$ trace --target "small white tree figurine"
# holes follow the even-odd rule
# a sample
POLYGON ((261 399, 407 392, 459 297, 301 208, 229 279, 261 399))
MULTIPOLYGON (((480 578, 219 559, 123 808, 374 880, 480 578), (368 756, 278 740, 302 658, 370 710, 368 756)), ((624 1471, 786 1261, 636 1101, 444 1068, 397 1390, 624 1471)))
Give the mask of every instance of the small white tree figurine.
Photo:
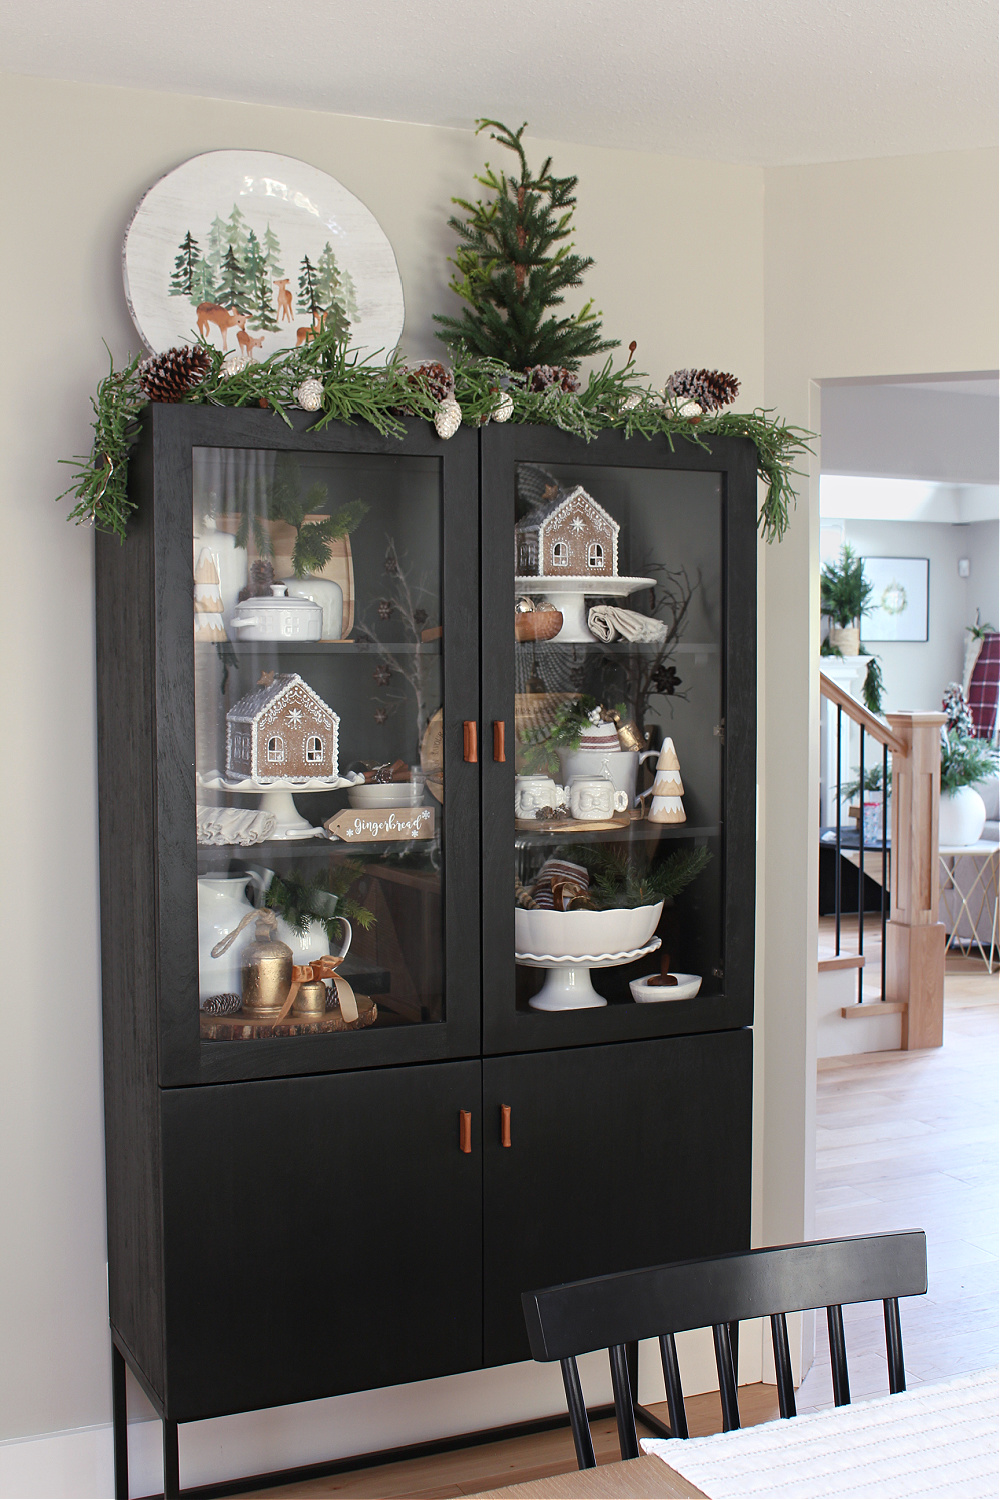
POLYGON ((194 633, 196 641, 225 641, 227 637, 224 624, 220 572, 216 555, 207 547, 202 547, 194 574, 194 633))
POLYGON ((668 737, 664 742, 657 761, 652 800, 648 817, 649 821, 660 823, 680 823, 686 821, 682 798, 684 789, 680 774, 679 762, 672 739, 668 737))

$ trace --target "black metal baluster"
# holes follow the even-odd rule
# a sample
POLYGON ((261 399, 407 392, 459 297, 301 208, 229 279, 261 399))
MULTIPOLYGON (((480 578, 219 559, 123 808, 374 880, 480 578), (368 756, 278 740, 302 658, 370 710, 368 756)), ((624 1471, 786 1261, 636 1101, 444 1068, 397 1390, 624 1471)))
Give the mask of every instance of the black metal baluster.
MULTIPOLYGON (((865 805, 865 728, 860 725, 859 746, 860 810, 858 822, 859 834, 858 925, 858 954, 863 959, 864 947, 865 847, 864 809, 865 805)), ((864 967, 862 962, 858 970, 858 988, 857 1003, 863 1003, 863 989, 864 967)))
POLYGON ((886 994, 886 931, 888 906, 887 901, 888 857, 888 810, 889 788, 889 751, 887 746, 883 746, 882 797, 882 874, 881 887, 881 990, 880 999, 885 1002, 886 994))
POLYGON ((843 712, 842 707, 838 702, 836 723, 837 741, 836 757, 835 838, 836 859, 835 868, 835 955, 840 956, 841 940, 841 791, 842 767, 842 722, 843 712))

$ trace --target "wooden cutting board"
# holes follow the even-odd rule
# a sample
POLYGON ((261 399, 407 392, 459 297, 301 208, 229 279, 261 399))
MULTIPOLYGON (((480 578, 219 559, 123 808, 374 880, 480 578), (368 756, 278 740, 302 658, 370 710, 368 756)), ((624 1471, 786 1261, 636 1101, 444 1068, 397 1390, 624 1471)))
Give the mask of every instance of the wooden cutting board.
POLYGON ((377 1008, 371 997, 358 994, 357 999, 359 1017, 356 1023, 345 1023, 339 1010, 327 1012, 324 1017, 313 1020, 290 1016, 279 1024, 254 1019, 239 1012, 222 1017, 200 1012, 200 1035, 203 1040, 222 1040, 233 1041, 324 1034, 359 1030, 374 1024, 378 1015, 377 1008))

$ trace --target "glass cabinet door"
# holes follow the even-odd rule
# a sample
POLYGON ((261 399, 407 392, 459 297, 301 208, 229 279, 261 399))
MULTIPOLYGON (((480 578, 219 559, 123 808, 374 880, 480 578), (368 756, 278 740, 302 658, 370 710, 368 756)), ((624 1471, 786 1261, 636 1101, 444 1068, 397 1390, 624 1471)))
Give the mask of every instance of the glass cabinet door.
MULTIPOLYGON (((502 779, 484 768, 484 796, 506 802, 486 851, 494 905, 504 904, 507 919, 494 924, 485 913, 485 1025, 488 1046, 541 1046, 745 1024, 753 974, 743 937, 752 934, 753 848, 745 849, 747 799, 753 797, 753 636, 733 641, 729 570, 736 491, 725 466, 685 467, 686 452, 666 465, 643 440, 586 443, 524 431, 497 436, 492 493, 484 496, 484 515, 503 515, 497 547, 508 547, 512 563, 493 567, 484 622, 484 692, 496 681, 488 716, 512 729, 502 779), (733 670, 749 678, 749 713, 736 728, 735 760, 727 698, 733 670), (485 662, 491 650, 506 665, 490 675, 485 662)), ((749 540, 740 592, 753 600, 753 488, 748 494, 749 540)))
POLYGON ((475 715, 475 633, 452 639, 448 623, 470 616, 461 592, 477 593, 465 567, 445 585, 446 521, 442 458, 431 453, 195 445, 191 446, 190 546, 193 578, 194 754, 198 956, 197 1031, 203 1076, 243 1076, 455 1054, 478 1045, 477 952, 461 931, 475 926, 476 907, 458 916, 476 879, 478 837, 452 836, 463 798, 476 811, 475 767, 468 786, 450 784, 460 691, 448 691, 461 681, 475 715))

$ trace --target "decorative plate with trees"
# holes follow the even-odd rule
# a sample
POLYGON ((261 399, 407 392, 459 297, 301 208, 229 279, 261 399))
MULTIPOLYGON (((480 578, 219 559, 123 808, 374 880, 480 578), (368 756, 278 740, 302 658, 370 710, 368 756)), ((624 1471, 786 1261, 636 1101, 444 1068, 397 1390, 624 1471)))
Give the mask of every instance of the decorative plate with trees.
POLYGON ((152 186, 140 202, 127 229, 123 252, 125 291, 134 322, 146 346, 155 352, 202 338, 216 347, 262 361, 278 350, 308 342, 322 328, 369 354, 394 350, 402 330, 404 310, 400 278, 390 243, 372 213, 336 179, 305 163, 273 153, 225 150, 193 157, 152 186))

